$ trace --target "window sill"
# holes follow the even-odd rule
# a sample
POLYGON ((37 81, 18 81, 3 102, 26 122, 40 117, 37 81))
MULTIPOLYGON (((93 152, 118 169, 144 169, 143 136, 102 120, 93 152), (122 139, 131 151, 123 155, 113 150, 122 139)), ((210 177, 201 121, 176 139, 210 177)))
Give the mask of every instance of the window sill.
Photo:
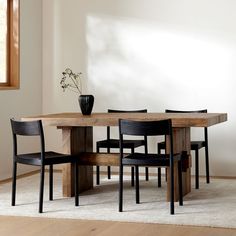
POLYGON ((0 86, 0 90, 17 90, 21 87, 18 86, 0 86))

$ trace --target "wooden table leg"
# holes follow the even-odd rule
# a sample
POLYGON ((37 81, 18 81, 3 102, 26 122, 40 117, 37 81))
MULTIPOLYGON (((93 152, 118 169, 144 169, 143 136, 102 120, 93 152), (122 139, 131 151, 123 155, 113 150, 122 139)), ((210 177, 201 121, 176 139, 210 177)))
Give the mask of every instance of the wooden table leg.
MULTIPOLYGON (((93 152, 93 131, 92 127, 59 127, 62 129, 63 151, 66 154, 77 154, 81 152, 93 152)), ((63 196, 68 197, 72 197, 74 194, 74 186, 73 171, 74 169, 72 164, 65 164, 62 171, 63 173, 63 196)), ((93 187, 93 166, 79 166, 79 191, 81 192, 89 189, 93 187)))
MULTIPOLYGON (((186 151, 187 155, 187 160, 185 160, 185 166, 186 168, 182 174, 183 195, 185 195, 191 191, 191 159, 190 150, 191 146, 190 139, 190 128, 174 128, 173 131, 173 143, 174 153, 182 153, 182 151, 186 151)), ((178 201, 179 197, 178 188, 178 170, 177 161, 174 166, 174 193, 174 197, 175 201, 178 201)), ((170 197, 170 180, 169 182, 170 177, 169 172, 169 168, 167 168, 167 201, 169 201, 170 197)), ((168 140, 167 142, 167 153, 169 149, 168 144, 168 140)))

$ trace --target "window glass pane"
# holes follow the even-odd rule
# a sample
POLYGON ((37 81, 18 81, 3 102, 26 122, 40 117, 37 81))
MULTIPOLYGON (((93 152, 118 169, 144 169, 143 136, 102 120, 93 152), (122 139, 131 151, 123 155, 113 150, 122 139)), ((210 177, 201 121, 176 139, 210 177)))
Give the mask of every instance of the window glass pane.
POLYGON ((7 1, 5 0, 0 0, 0 83, 2 83, 7 82, 6 73, 7 49, 7 45, 6 41, 7 37, 7 1))

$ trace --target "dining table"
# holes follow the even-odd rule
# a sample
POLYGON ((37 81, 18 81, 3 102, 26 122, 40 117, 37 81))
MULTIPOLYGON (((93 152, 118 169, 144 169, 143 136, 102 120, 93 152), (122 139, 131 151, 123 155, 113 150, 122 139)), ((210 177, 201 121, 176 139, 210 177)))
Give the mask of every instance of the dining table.
MULTIPOLYGON (((119 153, 99 153, 93 152, 93 127, 100 126, 118 126, 119 119, 124 119, 142 121, 155 121, 167 119, 172 119, 173 135, 174 153, 183 153, 183 170, 182 174, 183 196, 192 191, 191 190, 191 162, 190 135, 191 127, 209 127, 227 121, 227 113, 112 113, 102 112, 100 113, 94 112, 90 115, 84 115, 80 113, 72 112, 68 112, 66 113, 46 114, 23 117, 20 119, 24 121, 42 120, 43 126, 53 126, 62 131, 62 141, 63 153, 78 156, 79 168, 79 186, 80 192, 93 188, 93 166, 119 166, 120 160, 119 153)), ((74 195, 74 191, 72 186, 74 186, 73 179, 73 164, 65 164, 62 169, 63 196, 70 197, 74 195)), ((178 183, 177 164, 174 164, 174 191, 175 201, 178 201, 178 183)), ((170 182, 167 176, 167 202, 170 196, 169 197, 170 182)), ((168 154, 168 140, 166 143, 166 150, 168 154)))

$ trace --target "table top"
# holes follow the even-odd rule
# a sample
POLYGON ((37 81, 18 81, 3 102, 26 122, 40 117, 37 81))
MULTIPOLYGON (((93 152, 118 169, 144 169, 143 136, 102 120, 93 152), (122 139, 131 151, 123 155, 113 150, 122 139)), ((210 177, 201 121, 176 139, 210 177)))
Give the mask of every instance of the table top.
POLYGON ((141 121, 150 121, 168 119, 172 119, 172 123, 173 127, 208 127, 220 123, 227 121, 227 113, 93 113, 90 115, 83 115, 80 113, 59 113, 55 114, 51 114, 39 115, 28 117, 23 117, 22 119, 23 121, 42 120, 43 124, 45 125, 62 127, 83 126, 118 126, 118 119, 125 119, 141 121))

